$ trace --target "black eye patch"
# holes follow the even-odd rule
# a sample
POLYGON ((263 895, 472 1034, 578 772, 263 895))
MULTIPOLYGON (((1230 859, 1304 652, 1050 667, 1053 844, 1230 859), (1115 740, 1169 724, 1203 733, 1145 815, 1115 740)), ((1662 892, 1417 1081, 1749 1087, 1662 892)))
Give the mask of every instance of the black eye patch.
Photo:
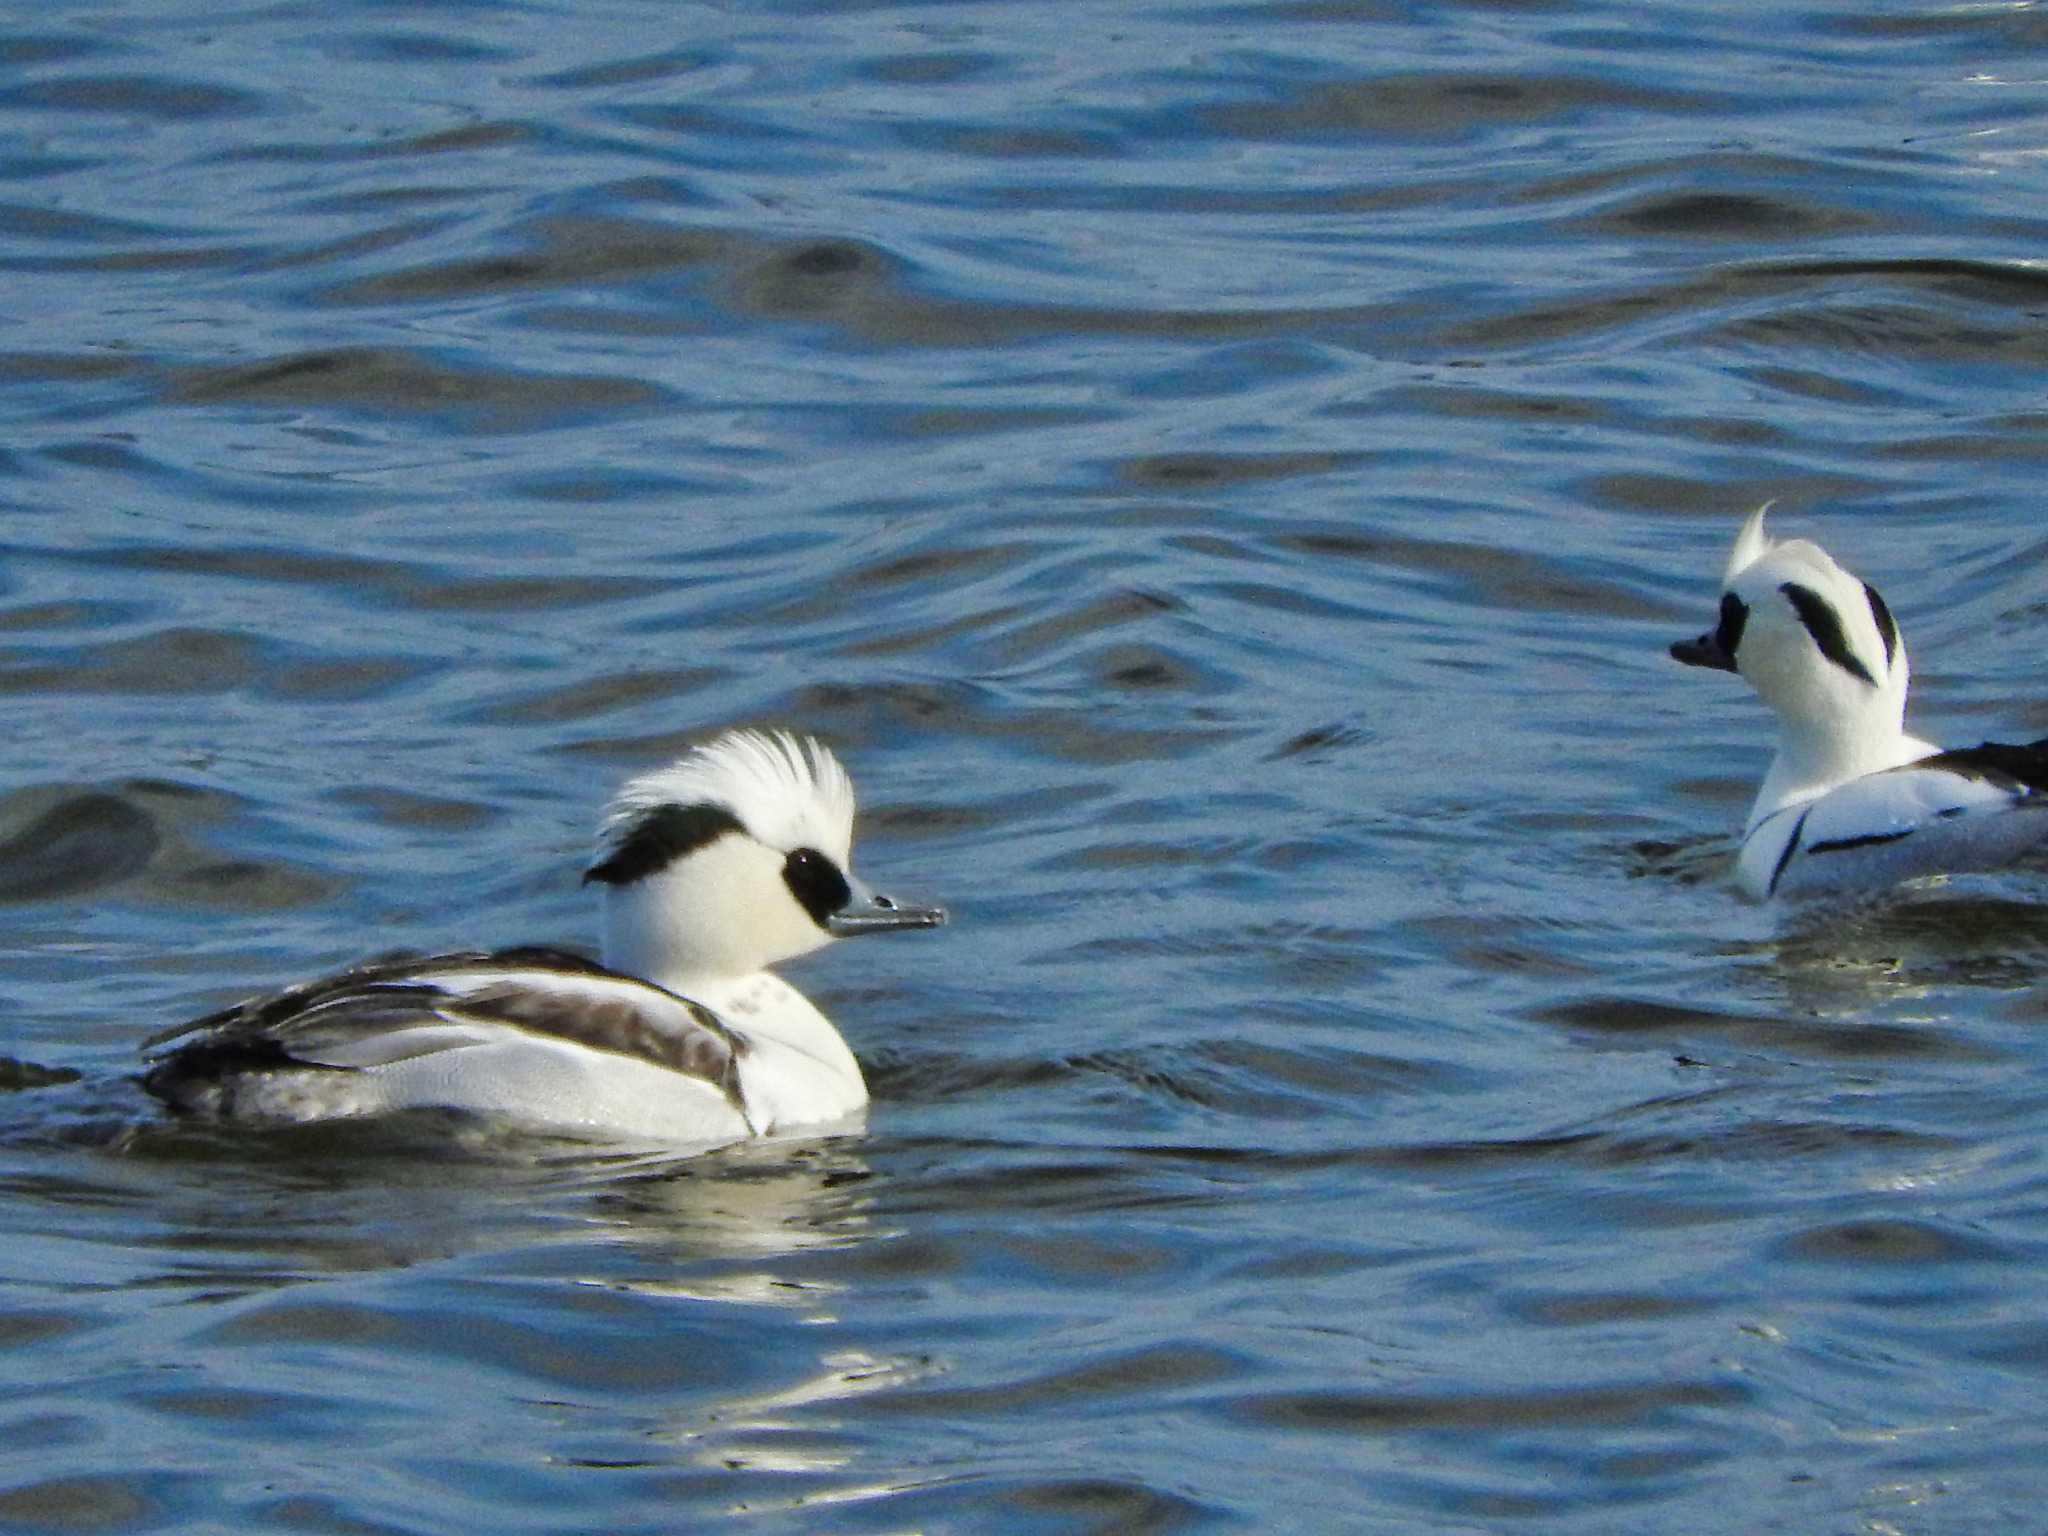
POLYGON ((822 929, 828 918, 846 906, 851 899, 851 888, 842 871, 830 857, 811 848, 799 848, 790 853, 785 860, 784 879, 793 896, 822 929))
POLYGON ((654 808, 631 827, 606 859, 584 872, 583 883, 598 882, 615 885, 631 884, 657 872, 725 835, 744 831, 741 821, 723 806, 704 803, 689 805, 668 804, 654 808))
POLYGON ((1749 613, 1749 606, 1729 591, 1723 594, 1718 625, 1714 634, 1714 642, 1732 662, 1744 631, 1749 613))
POLYGON ((1799 619, 1825 658, 1866 683, 1875 686, 1876 681, 1864 664, 1851 653, 1838 613, 1826 599, 1812 589, 1792 581, 1781 584, 1780 590, 1790 601, 1799 619))

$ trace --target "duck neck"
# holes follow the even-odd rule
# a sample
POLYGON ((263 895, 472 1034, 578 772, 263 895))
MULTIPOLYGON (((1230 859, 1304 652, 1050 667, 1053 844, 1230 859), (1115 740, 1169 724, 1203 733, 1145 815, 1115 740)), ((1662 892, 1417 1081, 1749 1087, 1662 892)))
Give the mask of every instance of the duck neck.
POLYGON ((758 955, 691 940, 687 926, 673 921, 660 900, 649 900, 646 891, 609 889, 605 892, 602 957, 606 968, 650 982, 711 1010, 725 1023, 756 1042, 773 1040, 859 1082, 860 1072, 837 1030, 798 990, 758 963, 758 955))
POLYGON ((675 921, 674 909, 688 894, 664 888, 669 876, 657 875, 631 886, 604 888, 602 902, 602 960, 609 969, 650 981, 682 995, 697 998, 723 983, 756 971, 755 955, 738 952, 736 945, 708 943, 691 925, 675 921))
POLYGON ((1785 806, 1813 798, 1849 780, 1902 765, 1925 755, 1930 746, 1903 732, 1901 711, 1872 713, 1852 722, 1830 722, 1827 730, 1787 723, 1781 727, 1777 753, 1760 789, 1749 819, 1750 827, 1785 806))

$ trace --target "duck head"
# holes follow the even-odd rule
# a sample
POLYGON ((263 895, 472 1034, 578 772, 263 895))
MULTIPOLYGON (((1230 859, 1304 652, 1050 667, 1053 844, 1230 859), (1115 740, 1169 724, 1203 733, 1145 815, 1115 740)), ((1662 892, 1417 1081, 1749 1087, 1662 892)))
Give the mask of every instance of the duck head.
POLYGON ((1764 530, 1768 502, 1749 515, 1738 534, 1723 575, 1718 623, 1710 632, 1670 646, 1672 657, 1688 665, 1735 672, 1749 682, 1780 719, 1782 750, 1804 761, 1807 772, 1846 774, 1892 765, 1901 739, 1909 673, 1906 648, 1890 610, 1876 589, 1846 570, 1816 544, 1806 540, 1772 541, 1764 530))
POLYGON ((781 732, 732 731, 696 748, 665 768, 628 781, 607 808, 600 827, 596 856, 583 880, 603 886, 606 965, 683 991, 694 981, 737 978, 851 935, 938 926, 946 920, 942 908, 901 904, 872 891, 851 872, 851 846, 855 804, 851 780, 831 752, 814 739, 781 732))

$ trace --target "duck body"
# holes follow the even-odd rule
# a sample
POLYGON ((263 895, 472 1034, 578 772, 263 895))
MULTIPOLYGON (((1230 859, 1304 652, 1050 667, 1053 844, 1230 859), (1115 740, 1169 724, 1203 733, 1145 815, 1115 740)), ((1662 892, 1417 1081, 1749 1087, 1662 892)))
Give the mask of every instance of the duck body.
POLYGON ((1975 748, 1931 753, 1897 767, 1864 775, 1804 799, 1795 798, 1753 810, 1737 863, 1737 884, 1754 899, 1881 888, 1930 875, 1997 868, 2020 860, 2048 839, 2048 738, 2026 745, 1987 743, 1975 748))
POLYGON ((765 966, 848 934, 939 925, 945 914, 876 897, 847 872, 853 800, 842 769, 815 741, 745 732, 726 735, 664 771, 629 783, 608 812, 596 861, 584 877, 605 889, 606 961, 537 946, 384 959, 222 1009, 149 1040, 144 1088, 181 1113, 232 1121, 281 1122, 353 1118, 413 1109, 453 1110, 578 1133, 702 1147, 857 1120, 868 1098, 855 1056, 823 1013, 765 966))
POLYGON ((1881 889, 1905 880, 2007 865, 2048 841, 2048 740, 2024 744, 1989 743, 1948 752, 1903 728, 1909 673, 1905 642, 1882 596, 1808 540, 1772 541, 1764 533, 1765 504, 1744 523, 1725 571, 1718 627, 1670 648, 1674 658, 1693 666, 1736 672, 1752 684, 1779 718, 1779 747, 1748 815, 1736 868, 1736 884, 1754 900, 1881 889))

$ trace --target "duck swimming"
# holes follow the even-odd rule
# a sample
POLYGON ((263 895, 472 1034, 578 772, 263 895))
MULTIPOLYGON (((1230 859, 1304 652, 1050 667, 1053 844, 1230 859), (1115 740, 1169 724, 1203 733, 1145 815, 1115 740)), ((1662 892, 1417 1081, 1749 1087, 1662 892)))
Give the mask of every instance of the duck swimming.
POLYGON ((144 1087, 177 1111, 231 1121, 288 1122, 365 1116, 406 1109, 459 1110, 569 1131, 707 1147, 851 1119, 869 1102, 860 1068, 836 1028, 801 994, 767 968, 843 937, 941 925, 941 908, 900 904, 872 892, 851 873, 853 785, 833 754, 811 737, 740 730, 727 733, 624 785, 605 811, 586 882, 599 886, 603 904, 603 963, 558 948, 522 947, 379 961, 233 1005, 149 1039, 144 1087))
POLYGON ((1778 749, 1747 819, 1736 871, 1737 885, 1753 899, 1882 888, 1906 879, 2003 866, 2048 841, 2048 740, 1947 750, 1906 732, 1903 721, 1909 672, 1905 642, 1883 597, 1809 540, 1772 541, 1763 530, 1768 502, 1745 519, 1725 568, 1718 625, 1696 639, 1671 645, 1671 655, 1687 665, 1736 672, 1750 683, 1779 717, 1778 749))

